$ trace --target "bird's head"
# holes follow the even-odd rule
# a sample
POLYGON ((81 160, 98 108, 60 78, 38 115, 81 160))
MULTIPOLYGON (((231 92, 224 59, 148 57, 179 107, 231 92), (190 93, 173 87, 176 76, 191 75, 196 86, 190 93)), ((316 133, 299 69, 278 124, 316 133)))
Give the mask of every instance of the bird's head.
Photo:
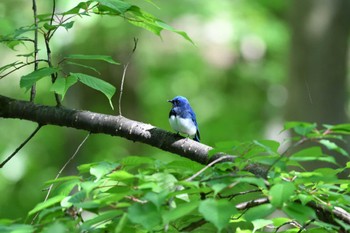
POLYGON ((180 96, 178 96, 174 97, 172 100, 168 100, 168 102, 172 103, 173 107, 178 107, 185 106, 189 104, 188 100, 184 97, 180 96))

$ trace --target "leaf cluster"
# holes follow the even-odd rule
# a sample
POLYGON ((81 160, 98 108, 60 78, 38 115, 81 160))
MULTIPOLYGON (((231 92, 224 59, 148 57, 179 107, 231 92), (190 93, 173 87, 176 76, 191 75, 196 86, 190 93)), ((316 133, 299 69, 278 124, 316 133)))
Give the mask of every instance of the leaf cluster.
POLYGON ((100 75, 99 71, 95 67, 84 64, 83 60, 97 60, 106 62, 115 65, 120 65, 111 57, 106 55, 76 54, 69 54, 59 61, 53 62, 51 57, 50 40, 59 29, 63 29, 68 30, 74 27, 74 17, 83 17, 95 15, 104 15, 121 17, 131 24, 145 29, 161 37, 161 31, 166 30, 171 31, 180 35, 185 39, 193 43, 186 33, 175 29, 150 13, 144 11, 139 7, 122 0, 97 0, 95 1, 83 1, 79 3, 73 8, 61 13, 53 12, 54 13, 34 14, 36 20, 33 24, 16 29, 13 33, 6 35, 0 34, 0 41, 13 50, 20 44, 32 43, 36 49, 38 42, 38 38, 31 36, 36 33, 40 33, 45 42, 47 54, 47 58, 37 59, 37 49, 29 54, 19 54, 18 57, 23 57, 26 61, 16 61, 0 67, 0 79, 5 77, 21 68, 32 64, 36 64, 34 71, 21 77, 20 83, 20 87, 27 91, 33 87, 38 81, 46 77, 51 77, 52 81, 52 85, 49 90, 60 96, 62 100, 70 87, 78 82, 100 92, 106 96, 113 110, 113 105, 111 99, 116 91, 115 87, 98 77, 82 73, 74 73, 64 70, 62 64, 69 64, 86 70, 91 70, 100 75), (36 66, 40 64, 40 69, 36 66))
MULTIPOLYGON (((28 219, 38 214, 34 225, 15 224, 4 220, 0 228, 8 231, 12 229, 26 229, 30 232, 38 232, 56 229, 73 232, 151 232, 155 231, 178 232, 188 231, 231 232, 264 232, 271 228, 281 232, 284 227, 289 226, 284 232, 299 232, 305 228, 309 232, 337 232, 340 228, 350 230, 350 223, 341 219, 332 211, 339 208, 346 212, 350 212, 349 180, 336 177, 338 174, 348 168, 349 164, 344 168, 320 168, 309 172, 304 169, 303 162, 321 160, 332 164, 336 162, 328 155, 324 154, 322 148, 327 146, 322 141, 341 137, 350 132, 350 125, 325 126, 323 130, 318 130, 314 124, 292 122, 286 124, 286 129, 291 129, 298 133, 291 148, 302 141, 318 141, 320 145, 290 152, 278 153, 278 143, 274 141, 256 141, 231 144, 231 152, 235 152, 238 157, 235 161, 218 163, 212 167, 208 167, 184 158, 179 158, 170 162, 165 162, 149 157, 130 156, 115 162, 101 162, 79 165, 78 174, 49 181, 45 185, 54 184, 53 195, 47 201, 37 204, 28 214, 28 219), (247 165, 253 163, 269 166, 268 177, 261 177, 244 170, 247 165), (329 220, 320 217, 319 213, 321 209, 329 214, 329 220), (277 215, 271 215, 277 211, 281 212, 277 215)), ((333 150, 342 151, 333 141, 333 150)))

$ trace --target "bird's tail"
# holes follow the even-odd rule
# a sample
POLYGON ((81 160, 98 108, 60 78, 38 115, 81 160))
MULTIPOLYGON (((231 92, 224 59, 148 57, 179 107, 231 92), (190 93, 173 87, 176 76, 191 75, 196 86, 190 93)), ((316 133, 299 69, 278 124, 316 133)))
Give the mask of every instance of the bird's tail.
POLYGON ((193 139, 194 140, 198 142, 200 142, 200 135, 198 129, 193 139))

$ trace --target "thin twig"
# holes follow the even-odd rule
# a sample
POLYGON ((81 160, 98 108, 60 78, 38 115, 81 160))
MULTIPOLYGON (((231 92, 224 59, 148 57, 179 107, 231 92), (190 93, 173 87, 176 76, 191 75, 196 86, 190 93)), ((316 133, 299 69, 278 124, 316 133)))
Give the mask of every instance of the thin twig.
MULTIPOLYGON (((32 1, 32 5, 34 20, 35 29, 34 32, 34 70, 35 72, 38 68, 38 63, 37 59, 38 51, 38 26, 37 11, 36 0, 34 0, 32 1)), ((30 101, 33 102, 34 102, 35 97, 36 93, 36 85, 35 82, 31 88, 30 101)))
POLYGON ((302 227, 303 226, 294 220, 290 221, 284 223, 277 227, 276 226, 275 233, 276 233, 283 227, 288 225, 292 225, 293 226, 301 229, 302 227))
POLYGON ((243 210, 247 209, 264 204, 269 203, 269 199, 267 198, 261 198, 257 199, 241 203, 240 203, 235 206, 237 210, 243 210))
MULTIPOLYGON (((48 32, 46 33, 44 33, 45 47, 46 45, 47 58, 49 67, 53 67, 52 62, 50 44, 50 40, 54 32, 52 33, 51 34, 52 30, 48 30, 48 32)), ((53 23, 53 19, 55 14, 56 6, 56 2, 57 1, 53 0, 52 12, 51 14, 50 25, 54 24, 53 23)), ((61 101, 59 95, 55 92, 54 94, 56 102, 56 106, 59 107, 61 106, 61 101)), ((57 73, 52 73, 51 76, 52 83, 54 83, 57 78, 57 73)))
POLYGON ((21 149, 31 140, 40 129, 42 126, 43 125, 38 125, 38 126, 26 140, 9 156, 0 164, 0 168, 2 168, 7 162, 11 160, 13 156, 15 156, 20 150, 21 149))
POLYGON ((207 223, 207 221, 203 218, 202 218, 198 220, 194 222, 193 222, 187 226, 186 226, 178 231, 181 232, 190 232, 198 228, 207 223))
POLYGON ((248 194, 258 192, 262 192, 262 190, 260 189, 255 189, 253 190, 249 190, 240 192, 225 196, 221 196, 221 198, 229 198, 227 199, 232 200, 234 197, 248 194))
POLYGON ((230 155, 226 155, 228 156, 224 156, 220 157, 217 159, 213 161, 207 165, 199 171, 190 177, 185 180, 186 181, 191 181, 202 173, 207 169, 217 163, 223 160, 228 159, 232 159, 232 156, 230 155))
POLYGON ((45 61, 43 62, 48 62, 47 60, 43 59, 37 59, 36 61, 28 62, 18 67, 16 67, 12 70, 3 75, 0 75, 0 79, 1 79, 14 72, 24 67, 32 64, 36 62, 45 61))
POLYGON ((53 24, 53 19, 55 15, 56 5, 56 0, 53 0, 52 13, 51 12, 50 26, 53 24))
POLYGON ((137 46, 138 40, 137 38, 134 38, 134 47, 133 49, 129 55, 127 62, 124 66, 123 71, 122 79, 121 81, 120 92, 118 104, 119 110, 119 115, 122 116, 121 105, 121 103, 123 91, 124 82, 126 73, 128 67, 132 56, 136 50, 137 46))
POLYGON ((0 42, 8 42, 19 41, 23 41, 30 42, 34 43, 34 40, 29 38, 15 38, 15 41, 14 38, 10 38, 12 39, 0 39, 0 42))
MULTIPOLYGON (((54 180, 57 180, 63 171, 66 167, 75 157, 79 151, 82 146, 86 141, 90 135, 91 134, 90 131, 87 135, 79 145, 74 153, 63 166, 60 170, 56 176, 54 180)), ((48 200, 50 194, 54 184, 51 184, 48 189, 48 191, 46 197, 45 196, 44 202, 48 200)), ((33 218, 31 223, 33 224, 39 213, 39 211, 33 218)))
MULTIPOLYGON (((44 35, 46 49, 47 55, 47 59, 49 67, 53 67, 51 59, 51 51, 49 41, 50 43, 49 33, 48 31, 48 33, 44 35)), ((61 106, 61 101, 58 94, 55 92, 54 94, 56 102, 56 106, 59 107, 61 106)), ((57 78, 57 73, 52 73, 51 76, 52 83, 54 83, 57 78)))
POLYGON ((267 172, 268 173, 274 165, 278 163, 281 159, 285 157, 291 149, 295 148, 300 145, 304 143, 310 139, 307 138, 303 138, 301 139, 294 144, 288 148, 282 153, 281 153, 280 157, 275 160, 268 169, 267 172))
POLYGON ((315 219, 312 219, 310 220, 301 227, 300 228, 298 232, 296 233, 300 233, 304 230, 308 230, 306 229, 308 225, 309 226, 311 223, 315 222, 315 219))

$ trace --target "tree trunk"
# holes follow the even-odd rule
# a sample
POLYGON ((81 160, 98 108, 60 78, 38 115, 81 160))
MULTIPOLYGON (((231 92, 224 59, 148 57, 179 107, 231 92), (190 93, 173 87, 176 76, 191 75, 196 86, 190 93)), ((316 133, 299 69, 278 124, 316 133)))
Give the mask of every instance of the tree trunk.
POLYGON ((298 0, 293 2, 291 10, 291 29, 292 33, 290 66, 289 105, 287 118, 295 120, 308 121, 332 124, 343 123, 347 121, 346 110, 347 91, 346 78, 347 62, 348 40, 350 21, 350 0, 298 0))
MULTIPOLYGON (((348 39, 350 24, 350 0, 297 0, 292 2, 290 22, 292 35, 291 38, 290 69, 289 74, 289 95, 286 120, 315 122, 319 124, 334 124, 345 123, 349 120, 346 113, 347 97, 347 82, 346 77, 347 65, 348 39)), ((344 158, 340 159, 338 162, 344 162, 344 158)))

